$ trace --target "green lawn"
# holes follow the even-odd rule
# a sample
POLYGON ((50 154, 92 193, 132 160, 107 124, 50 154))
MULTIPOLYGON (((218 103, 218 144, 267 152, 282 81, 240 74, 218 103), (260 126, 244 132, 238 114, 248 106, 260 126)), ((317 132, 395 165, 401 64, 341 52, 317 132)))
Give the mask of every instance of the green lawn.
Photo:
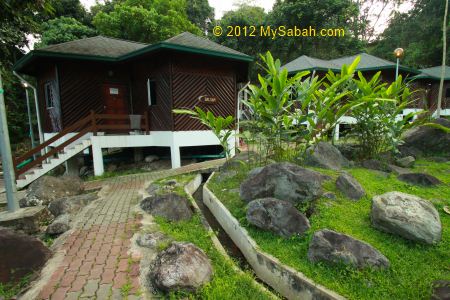
POLYGON ((359 168, 347 169, 365 188, 367 195, 358 202, 350 201, 337 191, 334 183, 338 173, 331 170, 315 169, 334 177, 324 184, 324 189, 336 193, 338 200, 318 199, 315 212, 310 219, 311 227, 306 236, 285 239, 259 229, 248 224, 245 217, 246 204, 240 199, 238 193, 229 190, 237 188, 246 177, 245 171, 228 180, 218 183, 212 179, 210 187, 232 213, 248 231, 262 249, 278 258, 284 263, 293 267, 319 283, 350 299, 430 299, 433 280, 450 279, 450 216, 445 214, 442 209, 444 205, 450 205, 450 163, 438 163, 418 160, 414 169, 434 175, 445 184, 429 188, 412 186, 397 180, 394 174, 386 178, 380 172, 359 168), (443 230, 442 241, 436 246, 418 244, 393 235, 381 232, 371 227, 370 218, 371 198, 375 195, 394 190, 416 195, 432 202, 440 213, 443 230), (349 267, 310 263, 307 258, 308 246, 313 233, 321 228, 326 228, 342 232, 369 243, 383 253, 391 262, 390 270, 380 271, 370 269, 359 271, 349 267))
MULTIPOLYGON (((155 218, 161 231, 170 236, 175 240, 191 242, 203 250, 212 261, 214 272, 213 280, 194 294, 184 293, 173 293, 168 296, 172 299, 179 299, 187 297, 189 299, 228 299, 232 300, 239 299, 273 299, 272 295, 254 286, 254 279, 249 272, 240 273, 233 269, 233 262, 224 258, 220 252, 213 245, 210 234, 203 226, 199 215, 195 214, 191 220, 179 222, 170 222, 161 217, 155 218)), ((175 179, 180 183, 187 183, 194 178, 194 175, 185 175, 162 179, 163 181, 175 179)), ((184 195, 184 188, 177 188, 176 192, 184 195)))

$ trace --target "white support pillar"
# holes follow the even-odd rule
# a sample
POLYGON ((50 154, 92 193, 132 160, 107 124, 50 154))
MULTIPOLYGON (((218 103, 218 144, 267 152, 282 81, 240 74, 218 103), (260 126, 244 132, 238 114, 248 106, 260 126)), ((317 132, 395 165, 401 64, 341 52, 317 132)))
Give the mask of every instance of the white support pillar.
POLYGON ((74 156, 66 161, 65 164, 66 170, 65 174, 75 176, 79 176, 79 158, 78 156, 74 156))
POLYGON ((94 145, 93 143, 92 148, 93 164, 94 170, 94 174, 95 176, 99 176, 103 175, 104 171, 103 156, 102 152, 102 148, 97 145, 94 145))
POLYGON ((340 125, 341 124, 337 123, 334 129, 334 133, 333 137, 334 141, 338 141, 339 139, 340 129, 340 125))
POLYGON ((171 160, 172 168, 176 168, 181 167, 181 163, 180 150, 178 145, 173 145, 169 148, 171 148, 171 160))

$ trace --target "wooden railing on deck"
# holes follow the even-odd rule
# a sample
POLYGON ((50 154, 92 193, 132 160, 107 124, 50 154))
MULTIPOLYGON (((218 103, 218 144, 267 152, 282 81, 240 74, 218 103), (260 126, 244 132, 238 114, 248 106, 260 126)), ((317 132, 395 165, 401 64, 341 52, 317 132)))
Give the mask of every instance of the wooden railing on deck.
MULTIPOLYGON (((89 115, 66 128, 51 138, 17 158, 14 159, 14 166, 16 177, 17 178, 29 170, 41 164, 47 159, 52 157, 56 154, 60 153, 65 150, 63 149, 78 140, 90 132, 95 135, 99 132, 112 132, 132 130, 129 115, 96 114, 93 110, 89 115), (45 151, 52 144, 72 133, 77 133, 49 151, 45 151), (18 167, 20 164, 33 156, 37 158, 19 169, 18 167), (45 153, 42 155, 37 157, 44 149, 45 153)), ((141 130, 148 134, 150 125, 148 113, 145 113, 141 122, 140 130, 141 130)))

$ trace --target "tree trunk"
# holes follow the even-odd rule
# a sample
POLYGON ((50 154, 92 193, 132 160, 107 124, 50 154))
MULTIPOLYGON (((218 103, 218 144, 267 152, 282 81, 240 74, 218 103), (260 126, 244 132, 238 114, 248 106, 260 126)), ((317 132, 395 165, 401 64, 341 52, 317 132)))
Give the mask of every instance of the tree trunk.
POLYGON ((439 89, 437 105, 436 113, 436 117, 439 118, 441 113, 441 109, 443 92, 444 78, 445 74, 446 60, 446 41, 447 21, 447 17, 449 2, 448 0, 443 0, 446 2, 444 15, 443 28, 443 45, 441 75, 439 89))

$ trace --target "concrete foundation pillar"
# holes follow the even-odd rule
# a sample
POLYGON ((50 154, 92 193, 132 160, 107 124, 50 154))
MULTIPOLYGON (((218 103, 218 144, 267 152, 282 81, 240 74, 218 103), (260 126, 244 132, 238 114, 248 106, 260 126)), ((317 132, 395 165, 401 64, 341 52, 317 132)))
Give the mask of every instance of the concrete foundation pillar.
POLYGON ((92 152, 93 160, 94 174, 95 176, 99 176, 103 175, 104 171, 104 166, 103 159, 102 148, 94 145, 92 145, 92 152))
POLYGON ((179 146, 174 146, 176 145, 172 146, 171 147, 171 160, 172 168, 176 168, 181 167, 181 162, 180 151, 179 146))
POLYGON ((65 174, 69 175, 78 176, 79 176, 79 158, 78 156, 74 156, 65 162, 65 166, 66 170, 65 174))
POLYGON ((144 153, 143 148, 139 147, 135 147, 134 149, 133 147, 134 157, 134 161, 135 163, 140 162, 144 160, 144 153))

